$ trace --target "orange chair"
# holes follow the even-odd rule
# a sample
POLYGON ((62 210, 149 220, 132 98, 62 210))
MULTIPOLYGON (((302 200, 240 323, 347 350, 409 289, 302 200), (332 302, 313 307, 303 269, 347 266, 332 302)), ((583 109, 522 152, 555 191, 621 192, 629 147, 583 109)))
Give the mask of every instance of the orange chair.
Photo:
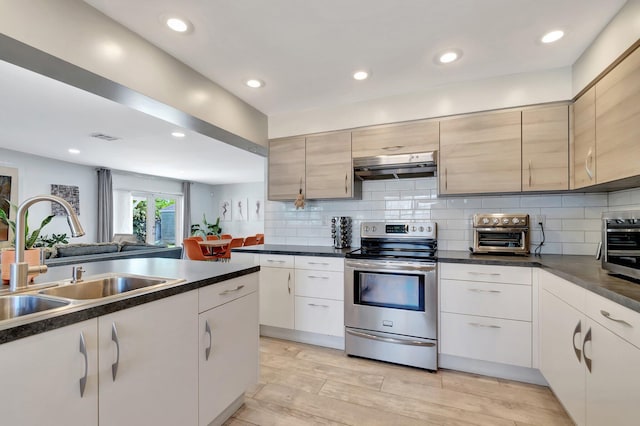
POLYGON ((256 236, 249 236, 244 239, 244 246, 249 246, 256 245, 258 244, 256 236))
POLYGON ((233 239, 232 235, 230 234, 223 234, 219 237, 224 240, 225 239, 233 239))
POLYGON ((259 245, 264 244, 264 234, 262 233, 258 233, 257 235, 256 233, 257 240, 257 244, 259 245))
POLYGON ((183 239, 183 244, 185 252, 186 257, 191 260, 210 261, 217 260, 217 256, 209 256, 202 253, 201 247, 198 243, 198 240, 194 237, 183 239))
POLYGON ((243 245, 244 239, 242 238, 233 238, 229 244, 226 248, 225 252, 221 255, 218 258, 223 261, 227 261, 230 259, 231 255, 231 249, 235 247, 242 247, 243 245))
MULTIPOLYGON (((206 256, 211 254, 209 248, 204 246, 200 246, 200 248, 202 252, 202 254, 206 256)), ((193 239, 197 241, 203 241, 203 238, 200 236, 193 236, 188 238, 193 239)))

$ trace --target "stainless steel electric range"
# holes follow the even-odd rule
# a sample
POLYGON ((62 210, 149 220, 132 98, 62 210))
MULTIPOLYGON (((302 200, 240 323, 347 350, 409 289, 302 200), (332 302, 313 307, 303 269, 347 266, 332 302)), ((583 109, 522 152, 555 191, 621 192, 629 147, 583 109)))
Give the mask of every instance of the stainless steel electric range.
POLYGON ((388 222, 367 222, 361 224, 361 248, 348 254, 345 264, 345 349, 347 354, 432 370, 437 370, 437 298, 436 255, 437 251, 436 224, 432 222, 412 223, 388 222))

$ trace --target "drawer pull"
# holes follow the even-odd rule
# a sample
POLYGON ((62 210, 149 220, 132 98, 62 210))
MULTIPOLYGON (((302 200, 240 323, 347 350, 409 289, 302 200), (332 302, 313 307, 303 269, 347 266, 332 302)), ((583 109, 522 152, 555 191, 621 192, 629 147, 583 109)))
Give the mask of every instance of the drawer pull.
POLYGON ((237 287, 233 289, 228 289, 223 291, 218 295, 222 296, 239 291, 245 287, 244 285, 238 285, 237 287))
POLYGON ((497 290, 491 290, 481 289, 471 288, 467 290, 469 291, 479 293, 490 293, 495 294, 500 293, 503 291, 497 290))
POLYGON ((281 260, 276 260, 270 259, 266 259, 267 262, 272 263, 284 263, 287 261, 281 260))
POLYGON ((321 276, 317 276, 309 275, 306 277, 313 279, 323 279, 328 280, 329 278, 330 277, 321 276))
POLYGON ((323 262, 308 262, 309 265, 316 265, 329 266, 329 263, 323 262))
POLYGON ((500 329, 501 327, 502 326, 494 325, 489 325, 485 324, 477 323, 470 322, 469 325, 476 327, 487 328, 500 329))
POLYGON ((310 303, 309 302, 308 306, 315 307, 329 308, 329 305, 318 304, 310 303))
POLYGON ((612 321, 617 322, 629 327, 633 327, 632 325, 624 320, 618 319, 611 317, 609 312, 602 310, 600 310, 601 315, 608 319, 612 321))
POLYGON ((495 276, 499 276, 502 274, 500 273, 488 273, 472 271, 468 271, 468 274, 475 275, 482 275, 495 276))

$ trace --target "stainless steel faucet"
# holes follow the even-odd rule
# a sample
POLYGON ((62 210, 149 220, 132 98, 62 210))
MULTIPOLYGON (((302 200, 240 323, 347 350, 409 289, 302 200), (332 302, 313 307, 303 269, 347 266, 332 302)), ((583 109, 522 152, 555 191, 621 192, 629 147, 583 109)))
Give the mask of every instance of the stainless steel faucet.
POLYGON ((24 201, 18 208, 16 218, 16 225, 15 254, 16 252, 15 263, 10 264, 10 291, 14 291, 26 288, 28 281, 28 273, 32 272, 47 273, 47 265, 30 266, 24 261, 26 217, 26 213, 29 207, 38 202, 43 201, 55 202, 59 204, 64 208, 71 231, 73 237, 79 237, 84 235, 85 233, 73 208, 67 201, 59 197, 51 195, 38 195, 24 201))
POLYGON ((72 269, 72 276, 71 283, 76 283, 81 282, 83 281, 82 276, 85 271, 82 266, 73 266, 72 269))

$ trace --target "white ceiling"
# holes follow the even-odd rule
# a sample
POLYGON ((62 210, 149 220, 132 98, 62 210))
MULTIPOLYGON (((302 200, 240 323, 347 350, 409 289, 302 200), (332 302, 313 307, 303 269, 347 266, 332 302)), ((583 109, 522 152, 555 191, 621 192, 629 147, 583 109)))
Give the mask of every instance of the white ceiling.
POLYGON ((418 91, 449 83, 570 66, 624 4, 624 0, 261 0, 84 0, 88 3, 224 87, 268 115, 335 105, 418 91), (194 24, 194 32, 179 35, 163 26, 161 16, 171 13, 187 18, 194 24), (436 65, 432 59, 437 53, 448 48, 458 48, 464 52, 461 60, 449 66, 436 65), (567 35, 554 45, 544 45, 538 41, 545 32, 562 28, 567 35), (257 78, 266 82, 266 87, 258 90, 249 89, 242 83, 248 78, 257 78), (370 79, 359 83, 351 78, 354 71, 363 68, 371 72, 370 79))
POLYGON ((75 163, 212 184, 255 182, 264 181, 264 158, 194 132, 179 128, 169 123, 117 103, 0 60, 0 147, 75 163), (111 142, 89 137, 94 131, 121 138, 111 142), (174 138, 171 133, 177 130, 187 134, 183 139, 174 138), (69 154, 68 148, 76 148, 82 152, 78 155, 69 154))
MULTIPOLYGON (((570 66, 624 4, 626 0, 280 0, 84 0, 268 115, 349 103, 424 90, 444 84, 570 66), (165 28, 159 17, 172 12, 189 19, 196 28, 188 34, 177 34, 165 28), (462 59, 448 66, 434 64, 435 55, 448 47, 464 51, 462 59), (567 36, 553 45, 544 45, 538 41, 543 32, 561 27, 567 36), (250 89, 243 84, 247 78, 259 78, 267 83, 263 89, 250 89), (351 79, 353 71, 366 68, 372 76, 362 83, 351 79)), ((187 137, 180 140, 169 136, 176 126, 113 102, 0 61, 0 147, 77 163, 213 184, 262 181, 264 176, 264 158, 185 129, 187 137), (102 141, 88 136, 95 131, 123 138, 113 142, 102 141), (81 149, 80 156, 69 155, 67 148, 81 149)))

